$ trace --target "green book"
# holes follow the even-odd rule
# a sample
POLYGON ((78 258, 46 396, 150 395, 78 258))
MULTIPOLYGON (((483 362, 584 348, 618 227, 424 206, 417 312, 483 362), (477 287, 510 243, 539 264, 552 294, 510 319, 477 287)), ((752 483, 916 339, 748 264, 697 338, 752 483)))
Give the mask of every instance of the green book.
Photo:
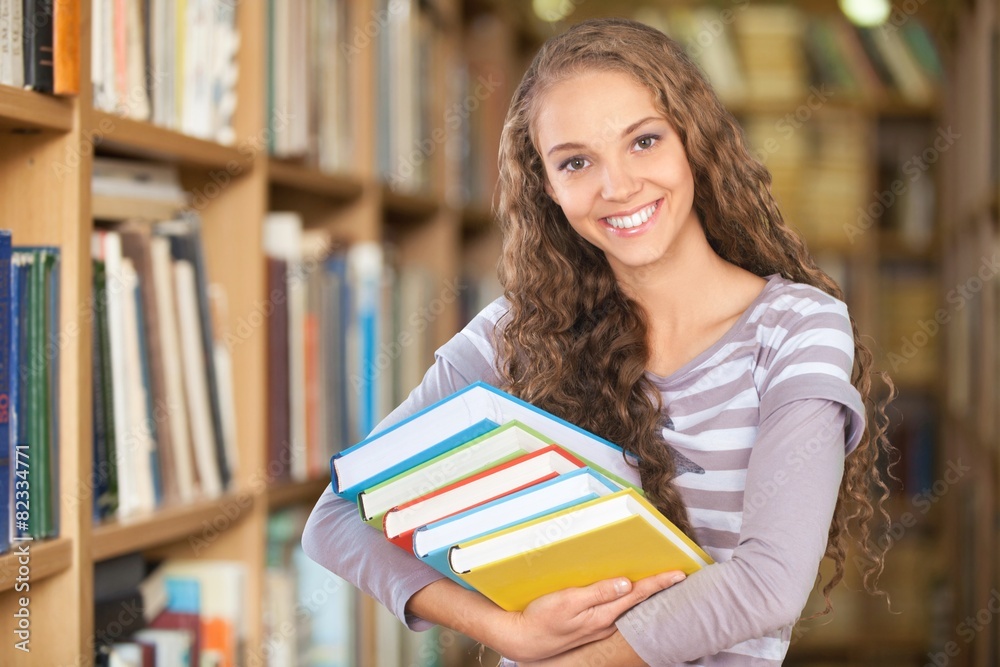
POLYGON ((552 440, 518 421, 512 420, 472 440, 394 476, 360 493, 358 497, 359 510, 364 521, 381 531, 383 514, 394 507, 527 453, 533 452, 552 444, 552 440))

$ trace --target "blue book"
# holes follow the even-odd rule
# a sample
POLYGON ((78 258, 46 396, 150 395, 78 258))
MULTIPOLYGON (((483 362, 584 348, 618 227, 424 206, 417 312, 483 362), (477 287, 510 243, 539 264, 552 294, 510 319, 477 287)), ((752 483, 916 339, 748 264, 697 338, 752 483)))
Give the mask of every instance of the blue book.
POLYGON ((0 553, 8 552, 10 545, 11 475, 11 443, 10 414, 11 410, 10 395, 11 373, 10 354, 10 345, 12 329, 12 233, 8 230, 0 230, 0 553))
POLYGON ((357 444, 334 455, 331 460, 331 469, 333 489, 339 495, 356 503, 360 493, 409 469, 491 431, 500 425, 488 419, 483 419, 437 442, 426 442, 427 446, 413 452, 402 458, 393 455, 399 452, 394 452, 388 456, 380 456, 375 448, 364 450, 367 444, 376 440, 382 434, 377 434, 357 444))
MULTIPOLYGON (((22 517, 28 517, 29 507, 26 496, 17 497, 17 480, 27 480, 27 451, 28 446, 27 417, 27 392, 25 388, 28 371, 27 357, 28 321, 27 315, 29 274, 34 257, 15 254, 13 258, 10 343, 10 412, 9 416, 10 442, 10 476, 12 500, 11 505, 11 516, 17 519, 20 511, 22 517), (18 450, 21 454, 19 467, 18 450)), ((28 536, 27 520, 11 520, 9 531, 12 539, 28 536)))
POLYGON ((476 590, 455 574, 450 567, 448 553, 454 545, 591 500, 620 491, 621 487, 590 467, 584 467, 465 511, 418 528, 413 533, 413 551, 417 557, 458 583, 471 590, 476 590))
POLYGON ((545 435, 588 464, 592 464, 630 485, 642 488, 636 459, 627 456, 620 447, 604 439, 484 382, 476 382, 435 403, 386 429, 333 456, 331 460, 331 473, 334 492, 356 503, 358 492, 408 468, 428 460, 470 439, 470 436, 445 448, 440 444, 452 440, 464 430, 484 420, 499 426, 511 420, 517 420, 545 435))

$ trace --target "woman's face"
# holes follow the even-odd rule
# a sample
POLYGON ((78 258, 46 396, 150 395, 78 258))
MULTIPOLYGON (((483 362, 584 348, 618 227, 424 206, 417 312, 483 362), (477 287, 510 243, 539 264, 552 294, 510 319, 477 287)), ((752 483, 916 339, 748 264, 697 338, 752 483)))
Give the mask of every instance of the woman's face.
POLYGON ((676 258, 686 236, 701 229, 693 209, 694 181, 681 141, 670 123, 657 111, 651 93, 626 74, 613 71, 590 71, 571 77, 551 87, 540 100, 534 126, 537 147, 545 165, 547 193, 559 204, 572 227, 585 239, 604 252, 617 276, 624 278, 676 258))

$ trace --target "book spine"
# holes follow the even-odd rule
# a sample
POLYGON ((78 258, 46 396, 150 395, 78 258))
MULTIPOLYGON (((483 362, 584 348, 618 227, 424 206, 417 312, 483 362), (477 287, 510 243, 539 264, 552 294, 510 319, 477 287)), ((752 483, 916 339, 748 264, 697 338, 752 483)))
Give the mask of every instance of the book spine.
POLYGON ((53 0, 24 0, 24 20, 23 43, 24 69, 24 87, 40 92, 53 92, 54 79, 53 54, 53 0))
POLYGON ((80 91, 80 1, 61 0, 54 3, 53 12, 53 53, 54 59, 53 92, 60 95, 77 95, 80 91))
POLYGON ((11 369, 10 362, 10 343, 12 322, 11 311, 12 304, 11 293, 12 289, 11 232, 0 229, 0 553, 6 552, 10 545, 9 525, 11 504, 11 487, 10 468, 11 458, 10 397, 11 369))

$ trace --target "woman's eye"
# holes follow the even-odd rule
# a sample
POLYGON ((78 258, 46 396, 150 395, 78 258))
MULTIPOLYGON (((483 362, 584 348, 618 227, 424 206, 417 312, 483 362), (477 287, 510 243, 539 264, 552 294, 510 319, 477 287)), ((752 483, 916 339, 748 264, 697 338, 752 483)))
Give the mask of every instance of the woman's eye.
POLYGON ((636 140, 635 145, 639 148, 645 150, 652 147, 655 143, 658 137, 654 135, 646 135, 636 140))
POLYGON ((577 157, 566 160, 560 168, 569 171, 577 171, 584 168, 587 163, 584 158, 577 157))

